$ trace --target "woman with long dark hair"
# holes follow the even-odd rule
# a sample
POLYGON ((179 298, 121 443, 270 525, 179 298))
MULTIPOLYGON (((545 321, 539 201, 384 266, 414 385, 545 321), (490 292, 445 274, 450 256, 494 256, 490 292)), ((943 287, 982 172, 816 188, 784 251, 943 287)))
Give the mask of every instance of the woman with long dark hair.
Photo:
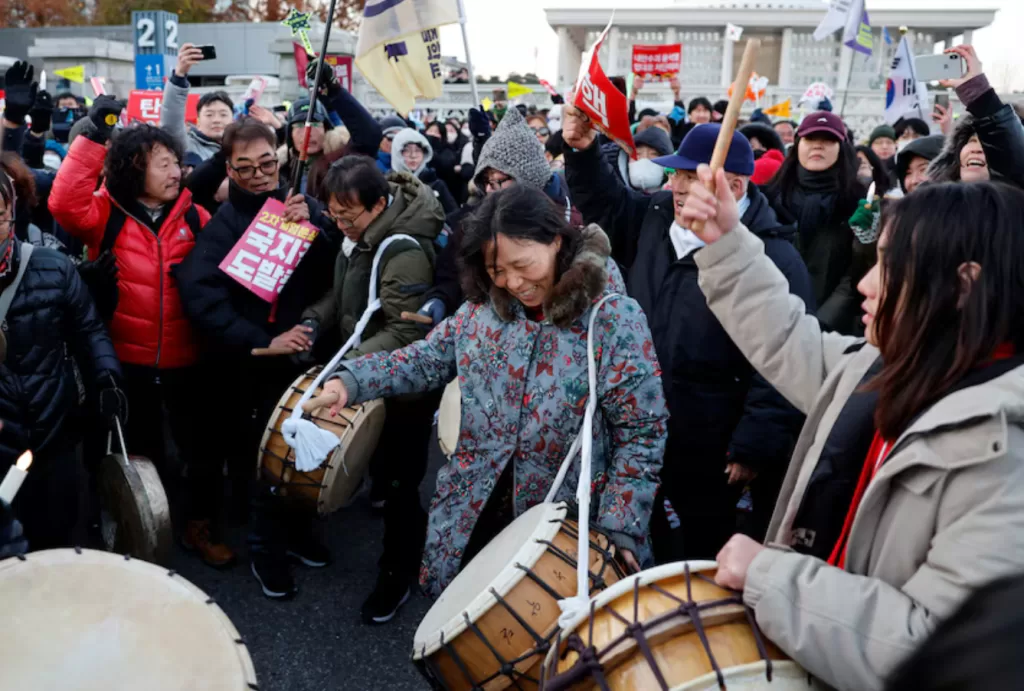
POLYGON ((819 111, 806 116, 797 131, 796 141, 776 175, 763 190, 781 222, 798 227, 798 247, 810 273, 818 308, 818 318, 827 329, 836 330, 849 321, 849 315, 856 312, 858 300, 851 287, 860 277, 851 275, 855 238, 847 222, 867 190, 857 181, 858 161, 854 149, 846 140, 846 129, 841 119, 831 112, 819 111))
POLYGON ((890 178, 883 163, 869 146, 859 145, 854 148, 858 163, 857 182, 866 189, 873 183, 876 185, 875 194, 883 197, 892 187, 890 178))
MULTIPOLYGON (((695 255, 708 305, 758 371, 807 416, 768 533, 769 547, 735 535, 718 555, 718 582, 741 591, 767 636, 816 677, 840 689, 881 690, 887 677, 974 589, 994 579, 1024 571, 1024 354, 1024 190, 990 183, 925 185, 883 211, 878 263, 861 282, 866 340, 825 332, 790 294, 784 277, 764 255, 762 243, 739 223, 735 203, 724 193, 713 194, 694 183, 682 214, 692 222, 707 221, 700 235, 710 245, 695 255)), ((698 173, 705 185, 711 177, 706 167, 698 173)))
MULTIPOLYGON (((543 501, 580 426, 588 394, 588 324, 595 304, 614 293, 597 311, 593 338, 598 360, 593 465, 594 519, 634 565, 653 560, 647 532, 665 446, 667 413, 658 365, 646 319, 636 300, 625 296, 623 280, 610 256, 609 238, 595 225, 580 229, 567 223, 565 210, 539 189, 519 183, 489 195, 466 221, 460 249, 461 279, 466 302, 424 339, 395 351, 378 353, 345 362, 323 388, 341 395, 332 412, 349 403, 441 388, 457 376, 462 393, 461 430, 453 457, 439 472, 431 508, 420 581, 430 595, 438 596, 467 562, 518 514, 543 501)), ((570 498, 577 479, 567 479, 557 499, 570 498)))

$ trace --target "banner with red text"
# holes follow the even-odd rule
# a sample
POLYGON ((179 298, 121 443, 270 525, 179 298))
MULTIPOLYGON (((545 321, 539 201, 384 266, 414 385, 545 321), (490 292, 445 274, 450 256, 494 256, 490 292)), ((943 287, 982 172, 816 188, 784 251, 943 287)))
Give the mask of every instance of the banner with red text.
POLYGON ((648 81, 666 80, 678 74, 681 68, 682 52, 682 45, 678 44, 654 45, 634 45, 632 56, 632 72, 648 81))
POLYGON ((611 21, 591 48, 582 58, 581 68, 572 97, 572 105, 586 114, 597 128, 627 152, 631 158, 636 159, 636 152, 628 115, 628 104, 626 96, 613 85, 605 74, 599 62, 598 53, 611 27, 611 21))
POLYGON ((293 223, 282 220, 286 205, 275 199, 269 199, 263 206, 257 216, 218 267, 230 277, 262 299, 273 304, 301 260, 319 233, 319 229, 308 222, 293 223))
MULTIPOLYGON (((163 92, 154 90, 134 90, 130 92, 126 112, 128 121, 146 122, 155 125, 159 125, 162 104, 163 92)), ((201 95, 195 93, 190 93, 187 98, 185 120, 193 125, 197 122, 198 114, 198 103, 201 95)))

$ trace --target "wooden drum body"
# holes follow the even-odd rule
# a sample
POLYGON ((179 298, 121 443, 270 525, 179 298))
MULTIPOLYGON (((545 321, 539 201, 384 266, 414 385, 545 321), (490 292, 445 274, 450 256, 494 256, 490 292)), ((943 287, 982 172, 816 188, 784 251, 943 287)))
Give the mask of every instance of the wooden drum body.
MULTIPOLYGON (((452 690, 487 689, 538 689, 542 661, 556 632, 560 610, 558 600, 576 595, 577 523, 568 519, 566 504, 542 504, 529 509, 490 542, 456 577, 421 622, 415 636, 413 660, 435 688, 452 690)), ((590 592, 598 592, 625 576, 615 559, 615 549, 606 535, 592 530, 590 538, 590 592)))
MULTIPOLYGON (((321 370, 317 367, 298 378, 283 395, 270 419, 262 440, 257 460, 257 470, 278 487, 279 494, 290 498, 323 516, 346 506, 358 489, 366 474, 383 426, 385 408, 382 400, 378 399, 342 409, 336 418, 330 418, 329 408, 319 408, 303 416, 318 426, 337 435, 340 442, 320 467, 308 472, 301 472, 296 469, 294 451, 286 442, 281 432, 281 426, 289 417, 303 395, 321 370)), ((319 388, 314 395, 319 395, 319 388)))
POLYGON ((650 569, 618 582, 592 599, 590 612, 567 625, 545 660, 545 689, 549 691, 602 689, 594 670, 580 661, 581 653, 597 662, 607 690, 613 691, 639 689, 662 689, 676 691, 735 690, 750 691, 791 691, 823 688, 760 633, 751 611, 743 605, 741 595, 713 583, 717 565, 712 561, 680 562, 650 569))
POLYGON ((45 691, 245 691, 258 688, 252 661, 239 633, 221 609, 206 594, 176 573, 140 560, 92 550, 60 549, 37 552, 0 562, 0 608, 5 622, 0 629, 0 688, 45 691))

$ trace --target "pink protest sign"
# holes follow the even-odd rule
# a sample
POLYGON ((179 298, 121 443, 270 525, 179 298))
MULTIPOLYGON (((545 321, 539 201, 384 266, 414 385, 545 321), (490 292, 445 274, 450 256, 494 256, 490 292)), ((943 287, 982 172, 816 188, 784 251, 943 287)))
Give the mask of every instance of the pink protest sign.
POLYGON ((270 198, 240 239, 218 267, 243 286, 264 300, 273 304, 286 283, 320 231, 308 222, 293 223, 282 220, 285 209, 284 203, 270 198))

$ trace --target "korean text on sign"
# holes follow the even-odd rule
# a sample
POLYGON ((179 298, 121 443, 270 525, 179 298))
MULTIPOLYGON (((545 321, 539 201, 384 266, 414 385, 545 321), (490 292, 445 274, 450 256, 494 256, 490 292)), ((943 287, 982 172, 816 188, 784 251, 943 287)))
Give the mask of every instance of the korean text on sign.
POLYGON ((427 57, 431 72, 432 78, 437 79, 442 76, 442 72, 440 63, 441 59, 441 49, 438 28, 434 28, 421 31, 421 38, 426 47, 427 53, 427 57))
POLYGON ((669 44, 665 45, 633 45, 632 66, 633 73, 646 79, 652 80, 670 77, 678 74, 681 68, 682 44, 669 44))
POLYGON ((295 269, 319 233, 316 227, 307 222, 295 223, 287 222, 282 219, 285 208, 283 203, 271 198, 265 204, 250 226, 218 267, 243 286, 267 302, 274 303, 295 269))

